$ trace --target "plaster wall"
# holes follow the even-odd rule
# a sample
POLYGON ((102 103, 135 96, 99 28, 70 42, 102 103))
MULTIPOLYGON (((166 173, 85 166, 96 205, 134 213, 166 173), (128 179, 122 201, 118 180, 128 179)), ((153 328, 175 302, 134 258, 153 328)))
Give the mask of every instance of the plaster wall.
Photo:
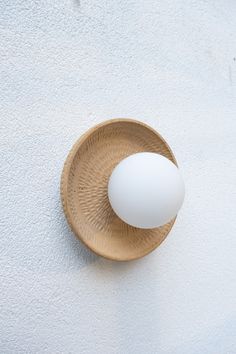
POLYGON ((0 2, 0 73, 0 260, 0 354, 27 353, 74 354, 236 354, 236 256, 236 225, 235 221, 236 183, 236 2, 231 0, 204 1, 186 0, 167 1, 145 0, 110 1, 72 0, 49 1, 13 0, 0 2), (74 141, 92 125, 113 117, 132 117, 143 121, 155 128, 165 137, 175 153, 186 183, 186 199, 172 232, 161 246, 150 255, 138 261, 123 263, 110 262, 94 255, 75 239, 68 227, 61 208, 59 193, 60 175, 64 160, 74 141))

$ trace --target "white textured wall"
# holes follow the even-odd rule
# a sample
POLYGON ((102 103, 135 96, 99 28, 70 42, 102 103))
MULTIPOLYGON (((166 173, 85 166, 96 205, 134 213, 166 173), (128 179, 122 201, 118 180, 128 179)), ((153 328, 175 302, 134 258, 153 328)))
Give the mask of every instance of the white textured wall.
POLYGON ((68 354, 236 354, 236 219, 235 214, 236 194, 236 3, 232 0, 179 0, 173 1, 141 0, 79 0, 11 0, 2 0, 0 4, 1 57, 0 128, 0 190, 0 354, 33 353, 68 354), (171 233, 161 247, 142 260, 119 264, 96 257, 77 241, 68 228, 61 209, 59 194, 60 175, 64 159, 75 140, 90 127, 96 123, 113 117, 134 117, 151 125, 163 134, 173 149, 184 174, 187 190, 185 204, 171 233))

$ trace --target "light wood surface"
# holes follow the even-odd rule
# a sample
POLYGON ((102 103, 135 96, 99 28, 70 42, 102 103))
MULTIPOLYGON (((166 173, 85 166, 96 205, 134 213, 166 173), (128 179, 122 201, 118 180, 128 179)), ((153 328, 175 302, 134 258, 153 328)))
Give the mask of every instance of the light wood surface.
POLYGON ((61 179, 61 197, 64 211, 68 222, 75 235, 97 254, 109 259, 120 261, 125 261, 140 258, 155 249, 165 239, 172 227, 175 220, 159 228, 145 230, 132 227, 123 222, 113 211, 110 205, 107 194, 107 186, 109 178, 115 166, 124 158, 134 153, 146 151, 160 153, 177 164, 174 155, 166 142, 155 130, 143 123, 129 119, 113 119, 102 123, 87 131, 73 146, 65 162, 61 179))

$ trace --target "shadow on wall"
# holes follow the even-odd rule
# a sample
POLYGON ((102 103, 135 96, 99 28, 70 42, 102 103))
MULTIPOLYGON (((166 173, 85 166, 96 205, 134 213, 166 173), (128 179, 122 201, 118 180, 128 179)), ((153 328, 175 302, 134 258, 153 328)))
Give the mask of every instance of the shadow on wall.
POLYGON ((106 305, 106 311, 110 313, 111 325, 115 334, 114 342, 119 344, 119 352, 123 353, 127 352, 134 353, 157 353, 160 346, 160 332, 158 328, 160 321, 159 296, 160 292, 160 285, 158 281, 160 268, 158 267, 159 263, 157 255, 155 252, 146 257, 136 260, 125 262, 118 262, 106 260, 100 260, 93 269, 94 276, 96 280, 100 279, 100 291, 106 294, 104 302, 106 305), (105 293, 107 288, 110 293, 105 293))

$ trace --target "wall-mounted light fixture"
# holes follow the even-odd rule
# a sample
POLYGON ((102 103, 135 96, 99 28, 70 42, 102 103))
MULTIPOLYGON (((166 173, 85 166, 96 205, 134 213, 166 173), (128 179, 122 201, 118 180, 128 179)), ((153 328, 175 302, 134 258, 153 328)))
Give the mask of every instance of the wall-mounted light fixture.
POLYGON ((96 253, 107 258, 115 260, 131 260, 144 256, 160 245, 171 229, 184 198, 184 184, 174 156, 170 148, 161 136, 149 126, 138 121, 127 119, 115 119, 104 122, 89 130, 75 143, 66 160, 61 179, 61 194, 63 207, 67 220, 77 237, 96 253))

